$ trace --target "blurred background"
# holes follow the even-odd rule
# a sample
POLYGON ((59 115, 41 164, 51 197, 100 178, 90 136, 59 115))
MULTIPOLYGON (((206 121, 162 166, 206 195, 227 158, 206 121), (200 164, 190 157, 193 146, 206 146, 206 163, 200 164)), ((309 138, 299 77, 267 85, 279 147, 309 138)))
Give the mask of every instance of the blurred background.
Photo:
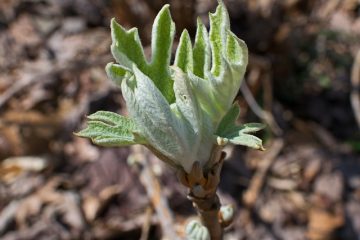
MULTIPOLYGON (((149 52, 152 21, 163 4, 170 3, 177 30, 175 45, 182 30, 187 27, 193 39, 197 15, 208 25, 207 11, 214 11, 217 3, 211 0, 0 0, 0 238, 4 240, 35 239, 174 239, 183 237, 184 223, 196 214, 186 196, 186 189, 179 184, 173 172, 141 148, 99 148, 87 140, 75 137, 72 133, 84 127, 85 116, 98 110, 106 110, 127 114, 120 90, 107 79, 104 69, 107 62, 113 61, 109 48, 111 43, 109 23, 112 16, 125 27, 138 27, 143 44, 149 52)), ((227 231, 225 239, 274 240, 332 239, 345 240, 360 239, 360 23, 360 0, 224 0, 230 14, 232 31, 247 43, 251 55, 246 77, 237 98, 241 106, 240 122, 264 122, 269 127, 259 135, 265 140, 266 151, 260 152, 239 147, 228 147, 219 193, 222 202, 233 204, 236 209, 234 222, 227 231)))

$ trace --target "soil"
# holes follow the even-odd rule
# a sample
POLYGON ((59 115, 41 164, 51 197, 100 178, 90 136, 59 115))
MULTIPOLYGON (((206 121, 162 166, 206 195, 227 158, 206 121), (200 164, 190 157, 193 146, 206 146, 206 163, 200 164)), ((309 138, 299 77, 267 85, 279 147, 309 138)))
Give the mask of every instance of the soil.
MULTIPOLYGON (((150 52, 151 23, 164 3, 170 3, 173 17, 177 27, 176 42, 185 27, 194 38, 197 15, 208 25, 207 12, 214 11, 217 1, 203 0, 192 1, 176 0, 120 0, 6 0, 0 2, 0 238, 6 240, 35 239, 172 239, 172 234, 183 238, 185 224, 195 213, 184 187, 180 185, 173 171, 141 148, 103 148, 93 145, 90 141, 76 137, 72 134, 85 126, 85 116, 98 110, 106 110, 126 114, 126 107, 119 88, 109 81, 104 70, 106 63, 113 61, 110 51, 110 19, 114 17, 125 27, 138 27, 146 53, 150 52), (162 198, 163 203, 158 206, 153 205, 153 196, 162 198), (169 219, 161 218, 169 213, 169 219)), ((360 87, 360 3, 356 0, 265 0, 261 1, 243 0, 235 1, 225 0, 230 16, 232 30, 247 43, 250 53, 250 61, 245 80, 246 86, 242 87, 237 98, 241 106, 240 122, 264 122, 268 127, 259 136, 264 139, 266 151, 260 152, 239 147, 226 147, 227 157, 223 167, 219 193, 222 203, 231 204, 236 208, 234 222, 226 229, 225 239, 257 240, 280 239, 288 240, 319 239, 353 240, 360 239, 360 121, 355 116, 360 114, 359 95, 360 87), (254 96, 254 101, 245 96, 254 96)))

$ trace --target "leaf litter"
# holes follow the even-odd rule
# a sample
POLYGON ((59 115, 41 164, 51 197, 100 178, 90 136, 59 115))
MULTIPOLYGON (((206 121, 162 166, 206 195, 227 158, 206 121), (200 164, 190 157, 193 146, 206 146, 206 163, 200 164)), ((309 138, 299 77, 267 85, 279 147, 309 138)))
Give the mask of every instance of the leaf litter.
MULTIPOLYGON (((139 165, 129 164, 127 157, 137 151, 130 149, 102 149, 72 135, 84 124, 86 114, 100 110, 108 110, 126 114, 120 91, 107 80, 104 67, 111 59, 109 21, 114 16, 125 26, 145 26, 140 33, 144 47, 150 44, 151 21, 164 2, 139 0, 135 1, 25 1, 9 0, 0 2, 0 239, 139 239, 142 235, 159 240, 165 234, 161 229, 162 222, 157 218, 156 211, 146 210, 153 204, 139 177, 139 165)), ((261 104, 261 98, 272 99, 264 109, 272 114, 274 119, 283 132, 280 136, 283 146, 275 152, 272 160, 264 163, 271 152, 272 137, 264 144, 267 151, 258 153, 238 147, 227 149, 229 156, 224 165, 220 194, 237 208, 234 224, 227 231, 226 239, 356 239, 360 234, 360 190, 359 133, 348 97, 351 91, 350 71, 354 55, 359 49, 360 27, 359 4, 356 0, 332 1, 246 1, 226 1, 235 33, 245 39, 252 53, 247 80, 249 90, 261 104)), ((168 200, 168 209, 174 217, 174 230, 180 237, 186 219, 194 214, 185 198, 184 190, 177 182, 176 177, 156 160, 150 159, 153 176, 161 181, 160 196, 168 200)), ((194 36, 194 15, 206 19, 205 13, 214 8, 212 1, 193 1, 190 5, 178 0, 170 0, 176 25, 190 29, 190 36, 194 36)), ((243 122, 257 121, 251 110, 252 105, 239 94, 240 118, 243 122)))

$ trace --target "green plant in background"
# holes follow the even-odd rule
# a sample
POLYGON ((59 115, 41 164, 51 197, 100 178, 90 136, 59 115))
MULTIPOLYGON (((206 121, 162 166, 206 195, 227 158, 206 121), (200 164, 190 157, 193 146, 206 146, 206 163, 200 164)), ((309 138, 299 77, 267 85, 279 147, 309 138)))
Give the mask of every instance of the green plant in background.
POLYGON ((217 214, 219 210, 219 204, 210 210, 216 213, 210 216, 217 219, 209 220, 209 216, 203 217, 204 206, 199 206, 199 199, 218 202, 216 189, 223 158, 222 149, 226 144, 236 144, 263 150, 261 139, 250 134, 262 129, 264 125, 256 123, 237 125, 236 120, 239 113, 239 106, 233 102, 237 94, 248 63, 248 51, 245 43, 234 35, 230 30, 228 12, 221 0, 214 14, 210 14, 210 32, 199 19, 194 45, 192 45, 187 29, 182 32, 173 65, 170 65, 172 45, 176 27, 170 16, 169 6, 165 5, 156 17, 152 31, 151 60, 146 60, 136 27, 127 31, 113 19, 111 23, 112 46, 111 51, 117 63, 109 63, 106 67, 107 74, 122 90, 130 117, 126 117, 112 112, 100 111, 88 116, 88 126, 76 134, 81 137, 91 138, 95 144, 114 147, 141 144, 148 148, 159 158, 172 166, 178 171, 181 182, 190 188, 190 196, 199 210, 202 222, 209 230, 212 239, 221 239, 222 232, 217 214))

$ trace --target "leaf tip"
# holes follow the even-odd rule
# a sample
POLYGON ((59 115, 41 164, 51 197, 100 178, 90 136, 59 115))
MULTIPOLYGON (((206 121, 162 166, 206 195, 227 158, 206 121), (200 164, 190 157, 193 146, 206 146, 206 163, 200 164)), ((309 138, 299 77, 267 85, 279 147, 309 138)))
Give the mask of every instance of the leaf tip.
POLYGON ((156 19, 164 17, 170 18, 171 19, 170 9, 170 5, 169 4, 165 4, 161 9, 156 17, 156 19))
POLYGON ((78 137, 82 137, 81 134, 81 130, 78 132, 72 132, 72 134, 78 137))
POLYGON ((204 25, 200 17, 197 17, 197 26, 203 26, 204 25))
POLYGON ((110 27, 112 27, 116 22, 116 21, 115 17, 114 17, 110 19, 110 27))
POLYGON ((85 129, 80 130, 77 132, 73 132, 73 136, 74 135, 77 137, 85 138, 89 138, 90 137, 83 132, 85 132, 87 128, 83 128, 85 129))
POLYGON ((121 25, 117 23, 116 19, 115 18, 114 16, 110 21, 110 28, 112 33, 116 28, 121 28, 121 25))
POLYGON ((110 62, 106 64, 105 69, 106 73, 109 73, 112 65, 115 63, 112 62, 110 62))

